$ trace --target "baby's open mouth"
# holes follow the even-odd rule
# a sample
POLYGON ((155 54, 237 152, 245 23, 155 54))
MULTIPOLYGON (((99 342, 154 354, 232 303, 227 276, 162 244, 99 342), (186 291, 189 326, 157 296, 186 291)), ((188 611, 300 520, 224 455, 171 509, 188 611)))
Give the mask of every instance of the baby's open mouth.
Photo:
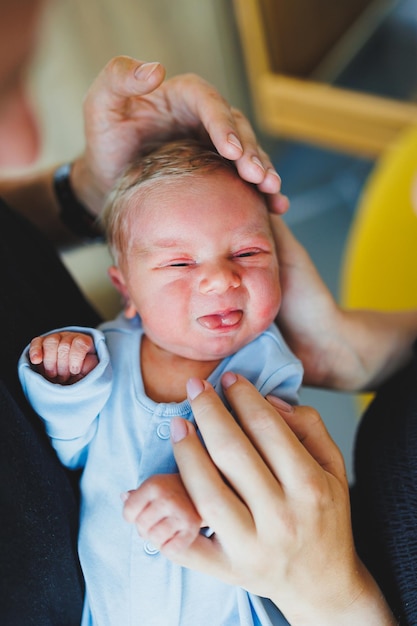
POLYGON ((198 322, 204 327, 211 330, 216 330, 222 328, 226 328, 234 326, 240 323, 243 316, 243 311, 235 309, 218 313, 204 316, 198 318, 198 322))

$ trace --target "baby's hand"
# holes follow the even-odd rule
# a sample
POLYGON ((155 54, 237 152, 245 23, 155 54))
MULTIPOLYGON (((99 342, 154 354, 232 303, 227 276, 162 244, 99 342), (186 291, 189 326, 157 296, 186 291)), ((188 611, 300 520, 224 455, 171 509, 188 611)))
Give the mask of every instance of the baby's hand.
POLYGON ((86 376, 98 364, 98 360, 93 340, 91 336, 84 333, 65 331, 41 337, 37 337, 32 340, 29 349, 29 358, 32 365, 36 366, 36 370, 51 382, 69 385, 74 383, 86 376))
POLYGON ((163 552, 168 552, 171 547, 177 550, 182 550, 190 546, 199 534, 202 521, 190 499, 179 474, 162 474, 150 477, 138 488, 122 495, 125 502, 123 515, 127 521, 135 524, 141 537, 149 541, 163 552))

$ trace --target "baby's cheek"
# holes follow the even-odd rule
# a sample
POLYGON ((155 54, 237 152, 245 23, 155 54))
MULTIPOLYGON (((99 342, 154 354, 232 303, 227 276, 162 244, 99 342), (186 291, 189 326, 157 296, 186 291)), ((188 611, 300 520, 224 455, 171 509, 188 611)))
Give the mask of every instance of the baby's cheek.
POLYGON ((259 307, 260 309, 259 314, 265 321, 269 320, 272 322, 277 315, 281 304, 281 289, 277 278, 276 280, 266 282, 262 291, 262 294, 259 299, 259 307))
POLYGON ((259 326, 260 333, 264 330, 272 323, 273 323, 278 313, 280 307, 281 299, 280 294, 274 294, 272 298, 271 293, 267 294, 258 301, 255 313, 256 321, 259 326))

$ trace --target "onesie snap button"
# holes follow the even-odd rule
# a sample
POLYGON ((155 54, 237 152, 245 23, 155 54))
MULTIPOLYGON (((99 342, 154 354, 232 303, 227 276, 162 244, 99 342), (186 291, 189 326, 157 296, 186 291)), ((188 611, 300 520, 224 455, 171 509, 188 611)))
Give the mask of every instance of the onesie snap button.
POLYGON ((170 423, 168 422, 161 422, 157 427, 157 434, 160 439, 166 440, 170 438, 170 423))
POLYGON ((159 550, 149 542, 145 542, 143 548, 146 553, 151 556, 153 556, 159 554, 159 550))

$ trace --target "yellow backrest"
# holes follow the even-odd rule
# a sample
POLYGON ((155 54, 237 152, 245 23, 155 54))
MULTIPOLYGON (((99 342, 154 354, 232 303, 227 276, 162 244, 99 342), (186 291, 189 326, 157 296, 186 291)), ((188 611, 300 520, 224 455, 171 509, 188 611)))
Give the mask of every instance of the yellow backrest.
MULTIPOLYGON (((342 269, 341 284, 341 304, 349 308, 372 308, 380 310, 402 310, 417 307, 417 126, 404 133, 379 159, 365 186, 348 238, 342 269)), ((373 395, 365 394, 358 397, 360 409, 364 409, 373 395)))
POLYGON ((352 226, 348 239, 341 277, 341 298, 342 304, 351 308, 358 307, 369 307, 384 310, 398 310, 417 307, 417 126, 405 131, 379 159, 365 186, 352 226))

